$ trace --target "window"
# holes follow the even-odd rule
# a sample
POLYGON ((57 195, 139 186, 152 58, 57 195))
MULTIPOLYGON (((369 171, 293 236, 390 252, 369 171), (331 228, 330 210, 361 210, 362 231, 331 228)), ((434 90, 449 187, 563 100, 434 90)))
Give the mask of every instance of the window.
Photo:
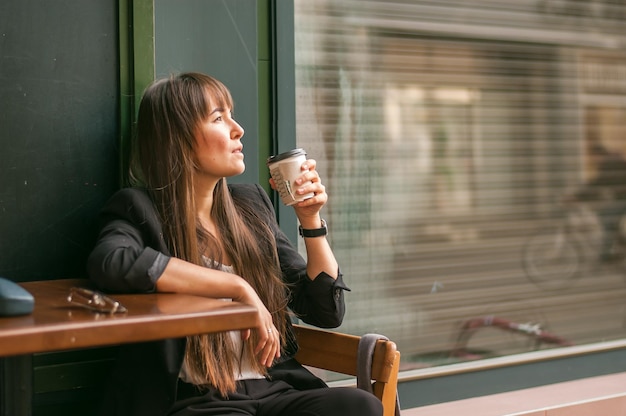
POLYGON ((396 340, 403 354, 402 369, 408 370, 550 348, 625 338, 626 328, 626 278, 623 258, 616 263, 599 261, 605 234, 598 212, 603 201, 588 201, 571 210, 560 205, 562 198, 595 176, 599 165, 588 157, 590 150, 599 144, 617 156, 626 157, 626 53, 606 46, 612 42, 624 42, 625 5, 614 2, 594 2, 594 9, 575 2, 507 2, 343 1, 295 0, 295 28, 297 143, 316 159, 331 199, 325 211, 332 244, 352 292, 342 331, 356 334, 380 332, 396 340), (574 248, 548 260, 551 246, 541 245, 558 233, 552 227, 567 219, 588 228, 564 235, 574 248), (603 33, 605 42, 595 41, 597 33, 603 33), (576 3, 580 10, 564 7, 576 3))

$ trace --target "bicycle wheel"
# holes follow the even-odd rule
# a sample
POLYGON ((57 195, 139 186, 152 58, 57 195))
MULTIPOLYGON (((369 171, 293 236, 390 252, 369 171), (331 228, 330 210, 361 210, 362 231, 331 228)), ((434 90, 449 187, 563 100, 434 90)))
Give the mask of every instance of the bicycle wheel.
POLYGON ((523 268, 528 278, 539 287, 546 289, 559 289, 568 285, 579 275, 583 267, 584 259, 578 244, 561 231, 558 230, 552 233, 546 232, 534 235, 527 241, 523 249, 522 262, 523 268))

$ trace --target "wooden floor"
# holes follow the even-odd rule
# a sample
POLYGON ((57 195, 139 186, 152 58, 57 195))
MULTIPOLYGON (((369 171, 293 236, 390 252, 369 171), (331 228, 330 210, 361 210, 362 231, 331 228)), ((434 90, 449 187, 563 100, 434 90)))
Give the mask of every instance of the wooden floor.
POLYGON ((453 415, 476 416, 626 416, 626 372, 611 375, 601 376, 510 392, 403 410, 401 416, 449 416, 453 415))

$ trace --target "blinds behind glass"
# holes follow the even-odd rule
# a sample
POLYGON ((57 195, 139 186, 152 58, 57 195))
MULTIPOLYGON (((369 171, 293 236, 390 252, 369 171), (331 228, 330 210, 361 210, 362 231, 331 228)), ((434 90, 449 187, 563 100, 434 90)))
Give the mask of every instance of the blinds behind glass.
POLYGON ((578 344, 623 337, 626 315, 624 269, 595 261, 603 229, 593 214, 601 203, 587 204, 575 221, 586 224, 585 234, 577 236, 575 262, 563 258, 543 275, 572 262, 580 275, 560 288, 533 283, 523 265, 524 250, 534 236, 548 234, 566 210, 558 203, 562 195, 595 177, 601 164, 589 154, 598 144, 618 155, 626 155, 626 7, 623 1, 345 1, 296 0, 297 142, 316 160, 331 199, 324 212, 331 231, 330 239, 350 287, 349 308, 342 330, 353 333, 380 332, 394 339, 402 349, 405 368, 434 365, 463 359, 508 354, 557 345, 532 335, 539 327, 505 328, 507 322, 534 323, 569 342, 578 344), (467 350, 451 358, 460 334, 467 350), (462 331, 464 324, 475 331, 462 331))

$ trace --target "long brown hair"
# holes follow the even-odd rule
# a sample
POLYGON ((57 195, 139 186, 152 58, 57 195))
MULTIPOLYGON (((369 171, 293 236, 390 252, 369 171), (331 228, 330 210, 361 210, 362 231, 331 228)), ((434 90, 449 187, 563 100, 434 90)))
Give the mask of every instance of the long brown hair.
MULTIPOLYGON (((196 167, 193 149, 198 126, 208 117, 211 104, 233 109, 233 102, 230 92, 221 82, 207 75, 195 73, 185 73, 156 81, 145 91, 139 107, 137 130, 131 161, 131 181, 147 188, 162 222, 164 237, 172 256, 200 265, 206 266, 201 255, 208 253, 214 264, 209 267, 220 268, 224 251, 231 260, 235 273, 243 277, 255 290, 273 316, 274 323, 284 341, 286 333, 286 291, 281 275, 274 236, 268 225, 258 217, 257 209, 244 201, 234 202, 224 177, 219 181, 215 189, 211 213, 222 239, 220 245, 215 237, 201 226, 196 214, 193 174, 196 167)), ((186 368, 190 371, 195 384, 216 388, 223 396, 236 389, 235 373, 241 353, 235 351, 229 333, 188 337, 185 358, 186 368)), ((251 358, 258 338, 254 335, 245 345, 251 358)), ((265 373, 266 369, 253 360, 257 371, 265 373)))

